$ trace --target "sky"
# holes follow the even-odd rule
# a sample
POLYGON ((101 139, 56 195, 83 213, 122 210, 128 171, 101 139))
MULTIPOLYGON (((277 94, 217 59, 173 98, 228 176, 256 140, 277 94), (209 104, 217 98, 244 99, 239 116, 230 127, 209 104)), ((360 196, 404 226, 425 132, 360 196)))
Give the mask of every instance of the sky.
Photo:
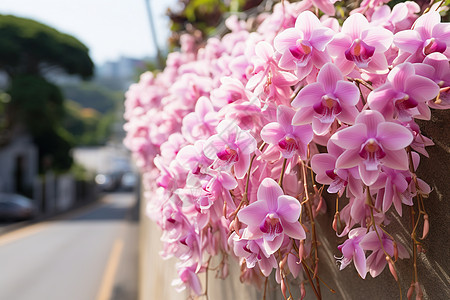
MULTIPOLYGON (((90 50, 90 56, 97 65, 109 61, 114 60, 122 56, 137 58, 156 55, 151 35, 145 2, 146 0, 0 0, 0 14, 10 14, 21 17, 30 18, 55 28, 61 32, 72 35, 85 44, 90 50)), ((178 0, 150 0, 157 32, 158 42, 161 48, 165 48, 167 38, 169 34, 169 20, 165 14, 167 7, 175 8, 178 0)))

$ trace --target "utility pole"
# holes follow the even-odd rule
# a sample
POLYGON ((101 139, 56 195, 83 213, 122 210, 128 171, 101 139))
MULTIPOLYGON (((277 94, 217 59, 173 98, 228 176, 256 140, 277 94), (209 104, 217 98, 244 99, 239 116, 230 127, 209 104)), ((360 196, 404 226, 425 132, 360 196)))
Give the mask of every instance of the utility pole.
POLYGON ((151 0, 144 0, 147 9, 149 24, 153 42, 154 46, 156 50, 157 58, 157 67, 162 70, 163 64, 163 58, 158 44, 156 31, 155 26, 153 19, 153 16, 150 3, 151 0))

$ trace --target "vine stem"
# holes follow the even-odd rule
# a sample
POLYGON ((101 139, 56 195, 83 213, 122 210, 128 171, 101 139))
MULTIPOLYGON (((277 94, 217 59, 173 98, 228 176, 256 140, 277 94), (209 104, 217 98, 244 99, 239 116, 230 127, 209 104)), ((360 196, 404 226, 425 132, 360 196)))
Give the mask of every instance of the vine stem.
POLYGON ((361 84, 367 88, 371 91, 375 90, 374 89, 372 85, 362 79, 358 78, 356 78, 346 77, 346 79, 352 82, 354 82, 358 84, 361 84))
POLYGON ((308 280, 315 294, 317 299, 321 300, 322 299, 320 295, 316 289, 311 277, 310 273, 309 272, 308 268, 303 260, 301 262, 306 274, 307 274, 308 280))
POLYGON ((278 183, 281 188, 283 189, 283 183, 284 175, 286 168, 287 163, 287 159, 285 158, 283 162, 282 168, 278 183))
POLYGON ((268 277, 266 277, 264 285, 263 300, 266 300, 266 294, 268 282, 268 277))
MULTIPOLYGON (((410 207, 411 219, 412 228, 411 237, 412 241, 413 259, 413 270, 414 282, 417 283, 418 281, 417 259, 417 251, 416 230, 417 226, 419 222, 420 216, 420 206, 419 209, 419 215, 417 219, 417 223, 415 220, 415 214, 414 205, 410 207)), ((408 154, 409 160, 409 168, 412 175, 414 179, 416 187, 416 190, 418 190, 418 186, 417 181, 415 175, 414 166, 411 149, 409 145, 406 150, 408 154)), ((419 201, 418 204, 419 206, 419 201)))
MULTIPOLYGON (((371 224, 374 229, 375 232, 380 243, 381 248, 383 251, 386 257, 387 263, 393 263, 392 257, 388 254, 384 247, 383 242, 379 233, 377 229, 377 225, 376 225, 373 211, 374 209, 371 195, 370 194, 370 190, 369 186, 366 186, 367 199, 367 203, 369 204, 371 219, 371 224)), ((398 279, 396 281, 398 285, 399 289, 400 300, 402 300, 402 291, 400 283, 398 279)), ((395 265, 394 268, 395 270, 395 265)))
MULTIPOLYGON (((247 175, 244 193, 242 199, 239 204, 235 211, 233 213, 232 212, 228 218, 232 218, 237 216, 237 214, 242 207, 243 206, 248 204, 248 192, 249 186, 250 176, 252 165, 256 156, 256 154, 254 154, 251 159, 248 170, 247 171, 247 175)), ((259 148, 260 152, 261 150, 262 152, 266 145, 265 141, 259 148)))
MULTIPOLYGON (((317 265, 319 260, 318 255, 318 248, 315 227, 314 217, 312 209, 312 204, 309 197, 308 187, 307 180, 307 174, 305 164, 303 161, 301 161, 303 174, 304 184, 305 193, 306 199, 306 205, 309 216, 311 223, 312 239, 314 250, 314 268, 317 269, 317 265)), ((316 272, 315 271, 314 276, 316 280, 317 287, 317 291, 319 295, 321 298, 320 282, 316 276, 316 272)))

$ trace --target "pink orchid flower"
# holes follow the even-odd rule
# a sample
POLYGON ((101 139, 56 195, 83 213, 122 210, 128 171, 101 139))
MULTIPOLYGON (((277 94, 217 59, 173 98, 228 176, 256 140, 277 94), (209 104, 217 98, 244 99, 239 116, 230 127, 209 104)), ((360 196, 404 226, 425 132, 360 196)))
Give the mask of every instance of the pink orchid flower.
POLYGON ((438 85, 440 89, 439 97, 434 101, 428 101, 428 105, 432 108, 437 109, 450 109, 450 93, 449 89, 450 85, 450 67, 448 58, 444 55, 438 52, 434 52, 426 56, 422 63, 417 63, 413 64, 415 69, 415 74, 431 79, 438 85))
POLYGON ((292 158, 295 154, 299 154, 304 159, 306 159, 307 153, 307 146, 311 141, 313 137, 313 133, 310 125, 295 126, 291 125, 295 111, 291 108, 286 106, 280 105, 277 109, 277 122, 270 123, 263 127, 261 131, 261 137, 266 143, 275 145, 281 151, 283 158, 292 158))
POLYGON ((412 63, 403 63, 392 69, 387 78, 386 83, 370 93, 367 100, 370 108, 381 112, 387 120, 392 120, 397 117, 400 121, 408 122, 414 117, 419 117, 422 119, 429 119, 431 114, 426 102, 434 98, 438 95, 439 89, 438 85, 430 79, 415 74, 415 69, 412 63))
POLYGON ((366 259, 365 254, 363 249, 360 245, 360 242, 364 237, 367 229, 359 227, 351 230, 348 234, 348 239, 342 244, 337 247, 342 252, 343 256, 337 261, 340 262, 340 270, 342 270, 347 266, 353 261, 354 265, 360 276, 364 279, 367 273, 366 264, 366 259))
POLYGON ((381 26, 395 33, 410 28, 416 18, 416 13, 420 12, 420 7, 417 3, 410 1, 406 3, 402 2, 395 5, 391 11, 388 5, 383 5, 376 8, 371 18, 371 25, 381 26))
POLYGON ((239 257, 245 258, 247 268, 254 268, 257 263, 259 267, 264 276, 268 277, 273 269, 278 267, 278 265, 275 256, 270 254, 266 253, 265 249, 263 245, 263 239, 250 240, 241 238, 234 232, 229 238, 234 242, 233 247, 234 253, 239 257))
POLYGON ((289 95, 290 89, 289 87, 294 84, 299 80, 295 75, 279 68, 277 62, 274 58, 274 51, 272 45, 265 41, 261 41, 255 45, 255 55, 257 56, 252 59, 253 67, 253 73, 246 85, 246 89, 253 91, 256 96, 263 94, 268 98, 272 98, 277 99, 281 96, 289 95))
POLYGON ((414 26, 414 29, 410 30, 405 30, 397 33, 394 37, 394 43, 401 51, 398 60, 405 59, 410 62, 422 62, 425 56, 434 52, 447 53, 448 46, 450 45, 450 23, 441 23, 441 19, 440 14, 436 11, 430 11, 417 19, 414 26))
POLYGON ((294 28, 288 28, 276 36, 274 42, 275 49, 282 54, 279 63, 280 67, 290 70, 295 70, 299 80, 305 78, 311 71, 313 67, 320 68, 327 62, 330 61, 329 55, 326 51, 326 47, 333 37, 334 31, 322 25, 318 18, 311 11, 305 11, 298 16, 294 28))
POLYGON ((345 75, 349 74, 355 67, 362 68, 374 73, 380 74, 384 74, 388 72, 388 65, 386 57, 383 53, 388 50, 392 43, 393 37, 392 32, 384 28, 380 27, 371 26, 363 14, 356 13, 347 18, 344 22, 340 33, 336 34, 328 46, 329 53, 335 58, 334 62, 342 72, 345 75))
POLYGON ((357 87, 352 83, 345 81, 339 69, 333 63, 327 63, 319 72, 316 83, 309 84, 301 90, 292 102, 292 106, 298 110, 293 119, 293 125, 302 125, 312 122, 312 128, 315 134, 319 135, 323 135, 327 133, 332 123, 337 119, 344 123, 353 124, 355 119, 359 112, 355 106, 358 102, 360 97, 360 93, 357 87))
POLYGON ((408 159, 407 154, 404 148, 412 143, 413 137, 411 132, 401 125, 391 122, 386 122, 382 114, 376 111, 367 110, 359 114, 354 125, 337 132, 330 138, 332 142, 346 150, 340 155, 336 163, 336 167, 340 169, 346 169, 358 166, 361 179, 368 186, 372 185, 378 178, 381 164, 396 170, 408 170, 408 159))
MULTIPOLYGON (((382 246, 377 234, 375 231, 371 231, 364 236, 359 245, 365 250, 373 251, 367 258, 367 267, 369 272, 372 277, 376 277, 382 272, 385 267, 387 262, 386 257, 384 250, 392 257, 394 254, 394 244, 391 238, 384 233, 379 227, 377 230, 380 237, 382 241, 382 246)), ((410 257, 405 248, 399 243, 396 243, 398 251, 398 257, 402 259, 410 257)))
POLYGON ((387 212, 393 203, 398 214, 402 217, 402 203, 408 205, 412 205, 411 198, 407 198, 402 195, 407 189, 409 184, 407 178, 412 175, 407 171, 400 172, 396 170, 382 166, 383 173, 379 176, 378 181, 375 185, 379 185, 380 189, 378 190, 377 197, 375 202, 375 206, 379 209, 381 208, 384 213, 387 212))
POLYGON ((298 240, 305 239, 306 236, 303 228, 298 221, 301 213, 301 206, 299 202, 296 198, 290 196, 284 195, 280 186, 272 178, 265 178, 262 182, 258 189, 257 196, 257 200, 248 206, 240 210, 238 214, 239 220, 248 226, 244 231, 243 238, 255 239, 263 238, 263 245, 266 253, 271 254, 275 253, 280 247, 283 241, 285 235, 298 240))
POLYGON ((328 153, 320 153, 313 156, 311 160, 311 167, 314 172, 316 176, 315 180, 320 183, 329 185, 327 191, 330 193, 338 193, 341 197, 348 183, 351 171, 344 169, 336 169, 336 161, 339 156, 345 151, 337 146, 329 139, 327 146, 328 153))
POLYGON ((202 288, 200 280, 195 272, 196 268, 195 266, 190 266, 186 267, 182 266, 184 267, 180 267, 179 266, 178 273, 179 278, 172 281, 172 286, 174 286, 178 292, 182 291, 188 286, 194 294, 199 295, 201 295, 202 291, 202 288))
POLYGON ((182 126, 181 130, 184 136, 188 141, 192 143, 199 139, 205 139, 209 137, 213 132, 218 123, 217 113, 216 113, 210 100, 207 97, 203 96, 197 100, 195 107, 195 111, 188 114, 183 118, 182 126))
POLYGON ((204 148, 204 154, 211 159, 215 159, 219 166, 226 167, 234 165, 235 174, 238 179, 244 178, 250 163, 250 154, 256 150, 256 141, 252 135, 248 131, 244 131, 231 120, 223 120, 218 125, 216 129, 217 133, 209 138, 206 142, 204 148))
POLYGON ((208 167, 213 163, 213 160, 208 158, 204 155, 204 151, 205 140, 200 140, 196 141, 194 145, 188 145, 180 149, 177 154, 176 159, 181 166, 188 170, 193 174, 197 175, 201 173, 206 175, 208 167))

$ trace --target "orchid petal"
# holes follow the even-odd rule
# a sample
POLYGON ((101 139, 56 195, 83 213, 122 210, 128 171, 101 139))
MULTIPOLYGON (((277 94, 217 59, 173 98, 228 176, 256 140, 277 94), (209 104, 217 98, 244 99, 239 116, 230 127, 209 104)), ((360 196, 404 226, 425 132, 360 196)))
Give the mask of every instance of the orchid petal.
POLYGON ((418 32, 413 30, 405 30, 397 33, 394 37, 394 44, 400 49, 409 53, 413 53, 415 52, 422 46, 423 42, 418 32))
POLYGON ((366 260, 364 252, 361 247, 360 248, 359 245, 355 247, 354 251, 353 260, 355 267, 359 274, 363 279, 365 278, 367 273, 366 264, 366 260))
POLYGON ((301 212, 301 206, 299 202, 296 198, 290 196, 284 195, 283 195, 278 198, 278 207, 277 211, 276 211, 279 216, 282 217, 282 221, 286 221, 290 223, 295 222, 297 222, 300 216, 301 212))
POLYGON ((336 89, 336 85, 338 81, 343 80, 343 76, 339 69, 333 64, 331 63, 326 63, 319 72, 317 79, 317 82, 321 83, 327 93, 333 93, 336 89))
POLYGON ((315 112, 312 105, 307 107, 304 107, 299 109, 295 114, 292 120, 292 125, 296 125, 294 126, 300 125, 304 125, 309 123, 312 122, 315 112))
POLYGON ((283 191, 281 188, 273 179, 269 178, 265 178, 261 183, 258 189, 257 193, 257 197, 258 201, 263 201, 267 203, 267 208, 268 206, 269 211, 274 212, 278 209, 278 204, 277 200, 279 196, 283 195, 283 191))
POLYGON ((322 27, 322 25, 316 15, 315 15, 310 11, 303 11, 297 18, 295 24, 295 29, 296 29, 304 33, 304 39, 309 40, 315 28, 322 27))
POLYGON ((359 149, 355 149, 357 150, 347 150, 345 151, 340 155, 336 161, 336 168, 341 169, 346 169, 351 168, 356 166, 360 163, 362 159, 359 155, 359 149))
POLYGON ((392 72, 389 73, 387 78, 389 82, 391 82, 394 88, 399 91, 405 91, 405 83, 407 82, 408 78, 414 75, 415 74, 415 70, 413 64, 409 63, 402 63, 390 71, 392 72))
POLYGON ((240 210, 239 211, 237 215, 239 219, 239 221, 247 225, 252 228, 258 227, 264 220, 268 212, 268 210, 267 203, 263 201, 257 201, 245 207, 240 210))
POLYGON ((272 122, 263 127, 261 131, 261 137, 266 143, 273 144, 277 144, 285 135, 284 128, 277 122, 272 122))
POLYGON ((359 172, 361 179, 365 185, 369 186, 375 183, 380 173, 379 167, 378 165, 378 169, 374 170, 368 170, 366 166, 363 160, 363 162, 360 163, 359 168, 359 172))
POLYGON ((336 145, 345 149, 355 149, 360 147, 367 139, 367 130, 365 124, 357 124, 354 125, 341 130, 332 135, 330 139, 336 145))
POLYGON ((322 84, 318 82, 316 82, 308 85, 302 89, 294 99, 291 104, 293 107, 298 108, 302 108, 307 106, 311 106, 316 103, 321 101, 322 96, 326 94, 326 93, 322 84))
POLYGON ((343 24, 341 31, 342 32, 348 34, 351 38, 353 40, 357 39, 361 37, 361 32, 368 28, 369 28, 369 23, 364 15, 363 15, 359 13, 354 13, 356 14, 351 15, 347 18, 343 24))
POLYGON ((355 106, 358 102, 360 97, 360 93, 358 88, 352 83, 341 80, 339 80, 336 85, 336 90, 335 88, 334 94, 339 100, 342 105, 349 105, 355 106))
POLYGON ((271 241, 264 239, 263 244, 264 249, 268 254, 272 254, 279 250, 283 242, 284 236, 284 234, 279 234, 281 235, 278 235, 271 241))
POLYGON ((274 40, 274 46, 277 51, 283 54, 289 47, 297 45, 296 44, 297 40, 302 38, 303 36, 304 35, 295 28, 288 28, 277 35, 274 40))
POLYGON ((362 111, 358 116, 355 121, 355 123, 363 123, 366 125, 367 131, 366 130, 367 137, 375 137, 377 132, 377 127, 380 122, 384 122, 385 120, 382 114, 377 111, 365 110, 367 111, 362 111))
POLYGON ((438 95, 439 91, 439 86, 434 82, 430 79, 420 76, 411 76, 405 85, 405 90, 411 98, 419 102, 424 102, 430 100, 434 98, 438 95))
POLYGON ((383 165, 384 165, 393 169, 400 170, 408 170, 409 165, 408 160, 408 156, 405 150, 401 149, 402 150, 386 151, 386 155, 382 160, 383 165))
POLYGON ((377 131, 377 135, 376 139, 380 142, 385 149, 390 150, 399 150, 404 148, 411 144, 413 137, 412 133, 408 129, 401 125, 396 123, 388 122, 383 122, 378 124, 377 131))
POLYGON ((299 222, 296 222, 288 223, 285 222, 282 224, 284 233, 290 237, 295 239, 302 240, 306 238, 306 235, 304 230, 302 226, 299 222))

